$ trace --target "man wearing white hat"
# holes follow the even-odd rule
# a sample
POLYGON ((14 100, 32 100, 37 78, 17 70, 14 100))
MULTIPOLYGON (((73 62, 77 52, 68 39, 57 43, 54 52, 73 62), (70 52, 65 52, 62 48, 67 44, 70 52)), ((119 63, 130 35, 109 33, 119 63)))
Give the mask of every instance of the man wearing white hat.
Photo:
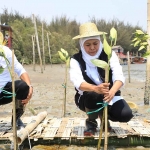
MULTIPOLYGON (((97 67, 92 64, 91 59, 99 59, 108 62, 107 56, 103 49, 103 46, 100 39, 100 35, 104 33, 99 31, 98 30, 95 24, 90 22, 81 25, 79 29, 80 34, 72 39, 79 39, 80 49, 79 53, 75 54, 70 61, 70 79, 73 83, 76 89, 75 102, 79 109, 87 113, 98 110, 103 105, 97 105, 97 103, 103 103, 104 101, 108 103, 108 119, 113 120, 111 121, 128 122, 133 116, 132 111, 126 102, 121 95, 120 89, 123 85, 125 81, 123 74, 122 69, 117 56, 113 51, 110 61, 109 83, 104 83, 105 73, 103 69, 97 67)), ((88 114, 88 118, 86 120, 86 129, 83 133, 88 136, 92 136, 95 132, 97 127, 97 123, 96 120, 98 117, 102 118, 102 109, 95 113, 88 114)))

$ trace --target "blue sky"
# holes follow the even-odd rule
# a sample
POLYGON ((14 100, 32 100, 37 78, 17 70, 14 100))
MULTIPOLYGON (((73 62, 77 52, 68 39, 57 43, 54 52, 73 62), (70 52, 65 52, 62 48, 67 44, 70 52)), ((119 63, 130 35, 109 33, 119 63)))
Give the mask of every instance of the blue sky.
POLYGON ((132 25, 138 25, 144 29, 145 30, 147 30, 147 0, 3 0, 5 1, 1 2, 0 9, 0 13, 2 13, 4 8, 7 8, 9 12, 12 11, 16 11, 25 16, 31 16, 33 13, 36 17, 37 15, 42 19, 40 20, 44 20, 49 23, 53 17, 59 17, 65 15, 71 20, 74 19, 81 23, 87 22, 91 19, 90 18, 94 17, 97 19, 104 19, 107 21, 109 21, 113 19, 117 19, 121 21, 124 21, 124 23, 128 23, 132 25))

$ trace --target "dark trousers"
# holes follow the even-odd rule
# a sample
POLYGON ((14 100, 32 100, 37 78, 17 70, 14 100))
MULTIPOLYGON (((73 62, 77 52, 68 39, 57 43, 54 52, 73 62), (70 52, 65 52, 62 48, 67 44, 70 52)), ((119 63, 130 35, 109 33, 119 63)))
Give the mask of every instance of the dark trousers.
MULTIPOLYGON (((112 105, 113 106, 108 105, 108 119, 113 120, 111 121, 128 122, 133 116, 132 111, 129 106, 124 99, 120 99, 122 100, 119 100, 112 105)), ((102 107, 102 105, 97 105, 97 103, 103 103, 103 97, 104 99, 103 95, 98 94, 94 92, 84 92, 82 96, 79 99, 79 95, 78 97, 76 94, 75 99, 76 104, 79 108, 80 109, 85 112, 85 107, 92 110, 93 109, 98 109, 102 107)), ((103 111, 103 110, 104 109, 100 110, 103 111)))
MULTIPOLYGON (((16 100, 22 100, 27 98, 29 90, 29 86, 22 80, 16 80, 15 83, 15 88, 16 100)), ((9 95, 5 93, 1 92, 0 95, 0 105, 4 105, 9 103, 12 102, 12 96, 9 95), (8 97, 9 96, 11 97, 8 97)), ((8 92, 11 92, 12 94, 12 82, 8 82, 3 89, 4 90, 8 92)))

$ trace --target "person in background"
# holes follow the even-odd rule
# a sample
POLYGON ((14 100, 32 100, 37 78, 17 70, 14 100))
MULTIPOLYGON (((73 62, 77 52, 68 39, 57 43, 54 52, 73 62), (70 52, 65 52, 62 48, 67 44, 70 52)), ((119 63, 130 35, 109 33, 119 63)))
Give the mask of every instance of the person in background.
MULTIPOLYGON (((23 115, 25 106, 28 103, 32 96, 33 91, 33 87, 31 86, 31 82, 28 74, 21 64, 18 61, 15 55, 14 56, 14 69, 15 73, 19 76, 21 80, 16 80, 15 83, 15 90, 16 108, 16 119, 17 129, 19 129, 22 127, 24 127, 24 125, 20 118, 23 115)), ((4 105, 12 102, 12 93, 11 95, 9 94, 13 92, 12 91, 12 79, 8 68, 11 68, 12 66, 12 52, 8 47, 1 45, 0 46, 0 71, 0 105, 4 105), (2 52, 5 55, 6 59, 2 56, 2 52), (3 73, 2 71, 3 68, 3 73), (7 61, 8 59, 8 63, 7 61)))
MULTIPOLYGON (((101 103, 106 102, 108 103, 108 119, 113 120, 111 121, 128 122, 133 116, 132 111, 126 102, 121 95, 120 88, 124 85, 125 79, 123 75, 122 68, 120 64, 117 56, 113 50, 112 52, 112 56, 110 60, 109 83, 104 83, 105 76, 105 72, 102 68, 97 67, 92 64, 91 59, 97 59, 102 60, 108 62, 107 56, 103 49, 103 46, 101 41, 100 36, 103 32, 98 31, 97 26, 93 23, 89 22, 81 25, 79 29, 80 34, 72 39, 79 39, 80 51, 76 54, 74 54, 70 61, 70 79, 74 85, 76 91, 75 98, 75 102, 78 108, 86 113, 98 110, 103 105, 97 105, 97 103, 101 103)), ((86 126, 86 130, 84 132, 84 136, 90 136, 94 135, 97 127, 97 122, 96 120, 99 116, 102 120, 102 116, 103 108, 102 110, 87 115, 88 117, 85 122, 86 126)))

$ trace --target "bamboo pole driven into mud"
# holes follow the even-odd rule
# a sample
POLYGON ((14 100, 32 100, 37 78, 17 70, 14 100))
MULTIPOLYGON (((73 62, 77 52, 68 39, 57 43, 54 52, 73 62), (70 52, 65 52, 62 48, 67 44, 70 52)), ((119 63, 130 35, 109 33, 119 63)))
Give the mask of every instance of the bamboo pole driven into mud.
POLYGON ((12 88, 13 98, 12 96, 13 102, 13 136, 14 150, 18 150, 18 143, 17 136, 16 121, 16 108, 15 93, 15 89, 14 74, 14 51, 12 48, 12 68, 11 73, 12 71, 12 88))
MULTIPOLYGON (((103 111, 103 115, 102 120, 100 127, 99 138, 97 149, 98 150, 100 150, 101 144, 102 135, 104 122, 105 122, 105 131, 104 146, 104 150, 107 150, 108 144, 108 108, 106 105, 103 111)), ((109 79, 109 69, 107 68, 105 68, 105 83, 108 83, 109 79)))
MULTIPOLYGON (((144 99, 144 103, 145 105, 149 105, 150 93, 150 56, 147 57, 146 68, 146 80, 145 84, 144 99)), ((147 34, 150 35, 150 0, 147 0, 147 34)), ((150 38, 148 41, 148 45, 147 50, 150 50, 150 38)))
POLYGON ((128 78, 129 84, 131 82, 130 79, 130 60, 129 55, 129 51, 127 52, 128 64, 128 78))
POLYGON ((52 65, 51 55, 50 42, 49 37, 49 33, 47 31, 47 35, 48 47, 49 53, 50 61, 51 67, 52 65))
MULTIPOLYGON (((104 109, 105 109, 105 135, 104 146, 104 150, 107 150, 108 144, 108 108, 106 105, 104 109)), ((109 70, 107 67, 105 70, 105 83, 108 83, 109 77, 109 70)), ((104 115, 104 114, 103 113, 103 115, 104 115)))
POLYGON ((36 23, 36 20, 33 13, 33 19, 35 31, 35 35, 37 44, 39 59, 40 61, 41 73, 43 73, 43 65, 42 64, 41 53, 39 44, 38 35, 36 23))
POLYGON ((105 116, 104 113, 105 115, 105 108, 103 111, 102 118, 100 126, 99 139, 98 141, 97 150, 100 150, 101 144, 102 135, 103 131, 104 120, 105 116))
POLYGON ((33 52, 32 50, 33 54, 33 71, 35 71, 35 35, 32 35, 32 48, 33 52))
POLYGON ((44 43, 44 34, 43 25, 43 21, 42 24, 42 42, 43 54, 43 61, 44 71, 45 69, 45 56, 44 43))
POLYGON ((65 88, 64 91, 64 99, 63 112, 63 117, 65 117, 66 111, 66 106, 67 92, 67 69, 68 71, 67 67, 67 63, 66 62, 65 75, 64 88, 65 88))

